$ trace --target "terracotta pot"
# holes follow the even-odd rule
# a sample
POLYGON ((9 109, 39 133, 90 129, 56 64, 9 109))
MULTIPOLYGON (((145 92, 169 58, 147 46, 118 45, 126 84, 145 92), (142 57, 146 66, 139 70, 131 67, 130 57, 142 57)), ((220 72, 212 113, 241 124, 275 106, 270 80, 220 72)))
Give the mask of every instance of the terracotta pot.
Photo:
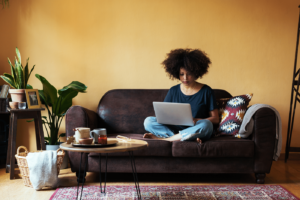
POLYGON ((9 92, 11 96, 12 100, 12 102, 26 102, 25 89, 9 89, 9 92))

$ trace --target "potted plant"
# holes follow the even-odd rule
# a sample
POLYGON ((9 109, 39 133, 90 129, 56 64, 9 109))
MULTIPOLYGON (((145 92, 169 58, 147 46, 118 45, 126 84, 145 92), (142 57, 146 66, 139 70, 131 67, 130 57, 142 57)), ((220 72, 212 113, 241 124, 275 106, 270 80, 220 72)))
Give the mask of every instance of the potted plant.
POLYGON ((8 62, 11 68, 11 74, 5 73, 0 77, 6 82, 13 88, 16 88, 14 89, 9 89, 9 92, 11 96, 13 102, 26 102, 25 89, 32 89, 32 86, 28 84, 28 81, 31 74, 35 66, 35 64, 29 72, 28 64, 29 58, 27 59, 25 67, 22 66, 21 61, 21 55, 18 49, 19 48, 16 48, 16 52, 17 58, 15 58, 14 65, 11 62, 9 58, 8 57, 8 62))
MULTIPOLYGON (((58 150, 60 142, 60 137, 64 137, 65 133, 58 135, 62 120, 64 117, 67 111, 72 105, 72 99, 77 96, 78 92, 84 93, 86 92, 87 86, 86 86, 80 82, 76 81, 72 82, 68 85, 59 90, 58 90, 52 85, 42 76, 36 74, 35 76, 40 80, 43 86, 43 90, 39 90, 40 99, 45 106, 48 112, 48 117, 42 115, 42 121, 46 131, 48 137, 45 137, 46 143, 46 150, 58 150)), ((66 155, 66 162, 64 158, 64 166, 67 162, 67 158, 66 155)))

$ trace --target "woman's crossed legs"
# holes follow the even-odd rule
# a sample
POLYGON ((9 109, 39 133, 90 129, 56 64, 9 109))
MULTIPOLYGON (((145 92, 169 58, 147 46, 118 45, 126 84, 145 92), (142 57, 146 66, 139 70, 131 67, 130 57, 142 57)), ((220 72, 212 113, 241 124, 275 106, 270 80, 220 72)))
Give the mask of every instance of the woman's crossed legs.
POLYGON ((174 127, 172 126, 160 124, 157 122, 156 117, 147 117, 144 122, 145 131, 146 130, 150 132, 151 133, 145 133, 143 137, 146 138, 157 139, 169 141, 196 141, 202 144, 202 140, 208 140, 211 136, 213 132, 213 123, 208 120, 201 120, 197 121, 195 125, 191 127, 181 130, 180 129, 178 134, 174 134, 172 130, 168 127, 174 127))

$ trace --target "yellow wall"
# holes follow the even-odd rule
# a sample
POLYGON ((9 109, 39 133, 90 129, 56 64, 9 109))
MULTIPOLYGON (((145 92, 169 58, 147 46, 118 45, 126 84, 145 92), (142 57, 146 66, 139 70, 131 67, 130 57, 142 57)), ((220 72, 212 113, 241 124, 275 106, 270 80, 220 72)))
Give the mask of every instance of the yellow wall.
MULTIPOLYGON (((233 95, 238 95, 250 92, 255 93, 251 104, 260 103, 270 104, 278 110, 281 115, 283 124, 283 152, 285 146, 290 98, 292 74, 299 12, 299 0, 145 0, 54 0, 50 1, 32 0, 11 0, 9 8, 0 10, 0 74, 11 71, 7 62, 7 57, 14 59, 16 46, 20 49, 24 63, 26 58, 30 57, 29 66, 36 65, 34 73, 44 75, 56 88, 61 88, 74 80, 80 81, 88 86, 88 93, 78 95, 73 101, 73 105, 79 105, 95 110, 102 95, 109 90, 119 88, 168 88, 179 82, 169 80, 160 64, 171 49, 178 48, 199 48, 207 52, 213 62, 209 72, 200 82, 208 84, 213 88, 225 89, 233 95)), ((18 135, 17 146, 25 144, 31 151, 35 150, 35 137, 32 124, 27 123, 23 120, 18 127, 18 135)), ((292 146, 300 146, 300 125, 296 122, 292 146)), ((41 84, 33 75, 28 83, 41 90, 41 84)), ((64 124, 60 131, 64 132, 64 124)), ((1 79, 0 84, 4 83, 1 79)))

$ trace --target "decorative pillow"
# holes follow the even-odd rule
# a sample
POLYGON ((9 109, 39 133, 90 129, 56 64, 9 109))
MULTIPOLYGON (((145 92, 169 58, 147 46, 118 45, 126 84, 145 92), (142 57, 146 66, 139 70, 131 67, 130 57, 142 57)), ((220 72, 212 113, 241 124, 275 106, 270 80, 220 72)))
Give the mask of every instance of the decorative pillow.
POLYGON ((225 99, 220 99, 218 100, 219 108, 219 113, 221 113, 220 122, 221 120, 220 125, 218 129, 219 134, 224 135, 234 135, 238 134, 241 124, 250 101, 253 95, 252 93, 249 94, 243 95, 225 99))

